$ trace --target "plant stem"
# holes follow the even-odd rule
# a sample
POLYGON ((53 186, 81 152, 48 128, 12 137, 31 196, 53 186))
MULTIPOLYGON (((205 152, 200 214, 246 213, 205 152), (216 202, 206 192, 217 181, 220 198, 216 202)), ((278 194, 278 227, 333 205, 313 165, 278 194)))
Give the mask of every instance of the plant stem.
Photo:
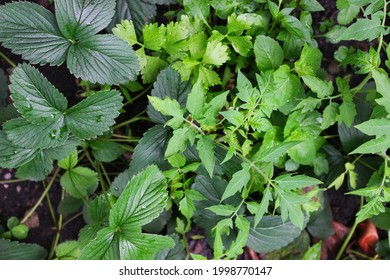
MULTIPOLYGON (((348 235, 339 251, 336 257, 336 260, 340 260, 341 257, 350 241, 356 229, 358 224, 355 219, 355 221, 348 235)), ((364 201, 364 199, 365 198, 361 197, 361 201, 360 210, 363 205, 364 201)))
POLYGON ((139 94, 137 95, 129 101, 124 104, 123 107, 127 106, 127 105, 131 104, 136 100, 143 96, 146 93, 152 88, 152 85, 149 86, 139 94))
POLYGON ((62 224, 62 228, 63 228, 71 222, 81 216, 82 216, 83 212, 82 211, 78 213, 73 216, 67 220, 62 224))
POLYGON ((8 180, 0 181, 0 184, 8 184, 21 182, 28 181, 25 179, 12 179, 8 180))
MULTIPOLYGON (((63 215, 60 215, 57 227, 57 232, 54 240, 53 241, 50 253, 48 259, 52 259, 54 255, 55 251, 55 249, 59 241, 61 234, 62 227, 63 215)), ((63 200, 65 196, 65 193, 63 189, 62 191, 61 200, 63 200)))
POLYGON ((33 214, 42 202, 53 185, 54 182, 61 168, 57 167, 49 183, 39 199, 38 200, 28 214, 22 219, 21 224, 25 223, 33 214))
POLYGON ((0 50, 0 57, 1 57, 9 64, 14 68, 16 67, 16 64, 2 52, 0 50))
MULTIPOLYGON (((114 130, 127 125, 135 122, 143 120, 146 121, 152 121, 147 117, 142 117, 137 115, 137 116, 130 119, 117 125, 113 127, 114 130)), ((138 115, 141 115, 147 111, 145 110, 143 111, 138 115)))
MULTIPOLYGON (((382 27, 385 28, 385 25, 387 13, 387 6, 388 2, 385 0, 384 1, 384 7, 383 9, 384 17, 382 21, 382 27)), ((381 33, 379 39, 378 43, 377 52, 380 53, 382 47, 383 41, 383 37, 384 37, 383 33, 381 33)))
POLYGON ((362 81, 361 83, 352 89, 351 88, 351 92, 356 93, 360 91, 367 83, 372 77, 372 75, 370 72, 362 81))
MULTIPOLYGON (((55 225, 57 222, 57 221, 54 210, 53 209, 53 208, 49 194, 47 194, 47 201, 51 216, 54 223, 55 225)), ((45 190, 47 188, 46 183, 45 181, 42 181, 42 184, 45 190)))

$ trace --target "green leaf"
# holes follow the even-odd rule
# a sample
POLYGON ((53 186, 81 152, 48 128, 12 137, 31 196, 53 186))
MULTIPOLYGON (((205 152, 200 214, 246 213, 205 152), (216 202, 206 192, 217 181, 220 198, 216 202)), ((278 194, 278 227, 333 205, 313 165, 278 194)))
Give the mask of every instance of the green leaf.
POLYGON ((240 55, 246 57, 248 57, 253 47, 252 41, 252 37, 250 36, 227 36, 227 38, 230 42, 234 50, 240 55))
POLYGON ((66 241, 56 246, 55 250, 57 258, 57 259, 62 260, 76 260, 78 257, 80 253, 80 250, 79 245, 77 241, 66 241))
POLYGON ((187 144, 189 140, 195 136, 194 133, 195 133, 192 128, 188 127, 184 127, 179 129, 178 129, 173 132, 173 135, 169 141, 168 144, 167 148, 165 152, 165 158, 167 158, 177 153, 181 153, 184 152, 187 147, 187 144))
POLYGON ((307 11, 312 12, 318 12, 323 11, 325 10, 323 6, 316 0, 301 0, 299 3, 302 8, 307 11))
POLYGON ((23 117, 34 124, 46 122, 51 122, 55 119, 59 119, 68 106, 67 100, 43 75, 35 68, 27 64, 22 64, 15 68, 11 77, 11 84, 10 89, 12 98, 15 106, 23 117))
POLYGON ((110 247, 114 240, 115 233, 115 229, 114 229, 110 227, 107 227, 102 229, 97 233, 96 238, 92 240, 94 241, 88 243, 81 252, 79 258, 79 259, 84 260, 99 260, 105 258, 109 259, 109 255, 108 255, 110 247))
POLYGON ((117 201, 111 211, 109 224, 114 227, 121 227, 125 226, 132 227, 138 227, 147 224, 157 217, 162 211, 165 205, 167 198, 167 183, 161 172, 155 165, 151 165, 142 172, 135 176, 126 187, 117 201))
POLYGON ((135 30, 133 21, 126 20, 122 20, 120 24, 117 24, 115 28, 112 29, 113 34, 119 38, 126 42, 131 46, 132 46, 138 43, 136 32, 135 30))
POLYGON ((244 124, 244 116, 240 111, 234 110, 226 110, 228 111, 224 111, 220 112, 221 115, 229 121, 229 122, 238 127, 244 124))
POLYGON ((29 229, 26 225, 22 224, 19 224, 11 229, 12 236, 17 239, 21 240, 27 238, 29 230, 29 229))
POLYGON ((58 166, 62 168, 63 169, 68 170, 72 169, 77 165, 78 161, 78 157, 77 150, 74 150, 69 156, 59 161, 58 162, 58 166))
POLYGON ((36 153, 36 155, 32 160, 25 164, 19 167, 16 173, 16 177, 23 179, 27 179, 33 181, 37 181, 44 180, 51 172, 53 168, 52 161, 46 154, 44 151, 45 150, 41 150, 36 153))
POLYGON ((165 249, 158 252, 155 259, 158 260, 181 260, 185 259, 185 250, 183 245, 180 240, 179 236, 176 234, 174 234, 170 236, 172 237, 175 242, 175 247, 171 249, 165 249))
POLYGON ((310 76, 303 76, 302 78, 304 82, 313 92, 317 94, 318 98, 324 98, 332 95, 334 90, 334 89, 333 85, 331 81, 326 82, 316 77, 310 76))
MULTIPOLYGON (((3 69, 1 69, 0 72, 0 108, 4 109, 3 107, 7 105, 8 91, 8 86, 7 77, 5 74, 3 69)), ((1 114, 2 116, 2 111, 1 114)), ((15 72, 15 69, 14 70, 15 72)))
POLYGON ((80 77, 93 83, 108 84, 119 84, 124 83, 130 80, 135 80, 138 74, 140 68, 137 57, 131 46, 114 35, 104 34, 106 35, 101 35, 89 36, 81 40, 76 44, 72 44, 69 50, 67 58, 67 66, 71 73, 77 77, 80 77))
POLYGON ((356 5, 353 5, 350 0, 337 0, 336 4, 339 11, 337 18, 337 21, 341 24, 345 25, 350 23, 358 14, 360 10, 360 7, 356 5))
POLYGON ((216 40, 212 40, 214 41, 209 41, 207 44, 205 53, 203 57, 202 63, 207 64, 213 65, 220 66, 229 60, 228 49, 228 47, 220 42, 216 40))
POLYGON ((67 140, 68 136, 68 132, 65 127, 64 117, 59 117, 58 119, 54 119, 52 123, 47 122, 42 124, 33 124, 22 118, 13 119, 4 123, 3 128, 6 133, 9 140, 15 145, 19 147, 27 148, 31 149, 48 148, 55 147, 63 144, 67 140))
POLYGON ((152 23, 154 24, 145 25, 142 30, 143 36, 143 40, 145 48, 155 51, 160 51, 165 41, 166 29, 167 28, 163 25, 159 26, 158 23, 152 23))
POLYGON ((188 96, 186 107, 188 111, 192 114, 192 118, 196 120, 200 120, 203 116, 204 104, 205 106, 206 93, 202 83, 201 79, 198 79, 194 85, 189 95, 188 96))
MULTIPOLYGON (((280 216, 274 215, 276 216, 264 216, 256 227, 251 226, 247 244, 248 247, 259 253, 265 253, 273 251, 284 247, 293 241, 297 237, 301 234, 301 229, 295 226, 289 221, 283 222, 280 216)), ((246 217, 251 222, 252 226, 254 222, 254 217, 246 217)))
POLYGON ((232 196, 243 189, 248 183, 250 179, 250 174, 248 170, 247 169, 243 169, 239 171, 235 173, 234 173, 225 190, 222 196, 221 201, 222 201, 232 196))
POLYGON ((351 40, 362 41, 367 40, 371 41, 379 37, 381 33, 385 33, 385 28, 381 25, 381 21, 378 17, 374 17, 370 19, 359 19, 353 24, 348 27, 345 31, 339 38, 339 40, 351 40))
POLYGON ((250 230, 250 223, 247 219, 240 215, 238 215, 235 221, 235 225, 239 230, 238 234, 236 238, 229 247, 226 251, 225 253, 227 257, 233 259, 240 255, 244 252, 243 249, 247 242, 250 230))
POLYGON ((184 0, 183 3, 184 8, 187 14, 193 17, 201 18, 200 19, 207 24, 210 13, 210 5, 208 0, 184 0))
POLYGON ((230 216, 236 211, 236 207, 235 207, 231 205, 215 205, 205 208, 211 211, 220 216, 230 216))
POLYGON ((345 124, 347 127, 351 127, 352 124, 356 115, 357 115, 356 108, 355 104, 351 101, 345 101, 339 106, 340 114, 340 120, 342 120, 345 124))
POLYGON ((279 201, 281 213, 282 220, 285 221, 289 218, 294 225, 302 229, 303 229, 305 218, 301 206, 306 203, 310 200, 310 198, 287 191, 278 188, 276 191, 277 197, 279 201))
POLYGON ((281 21, 282 25, 286 28, 289 33, 295 37, 302 40, 306 42, 310 42, 311 38, 309 29, 295 17, 290 15, 288 15, 283 17, 281 21))
POLYGON ((264 150, 260 149, 252 158, 253 161, 270 162, 275 162, 282 156, 290 150, 290 148, 291 148, 300 143, 299 141, 292 141, 288 142, 284 142, 276 145, 270 148, 264 150))
POLYGON ((390 137, 390 119, 384 118, 380 119, 371 119, 367 121, 355 126, 358 129, 364 133, 371 136, 375 136, 378 138, 384 135, 390 137))
POLYGON ((277 69, 282 63, 284 59, 283 50, 277 41, 267 36, 260 35, 256 37, 254 45, 254 52, 257 66, 261 71, 265 71, 273 69, 277 69))
POLYGON ((322 182, 314 178, 306 176, 307 175, 297 175, 293 176, 290 174, 286 174, 277 177, 274 179, 279 185, 282 189, 287 190, 292 190, 301 189, 306 187, 311 186, 322 184, 322 182))
POLYGON ((174 117, 169 121, 169 125, 174 129, 180 127, 183 122, 184 122, 183 113, 184 113, 182 109, 180 108, 180 104, 174 99, 170 99, 169 97, 165 97, 165 99, 161 99, 158 97, 152 96, 148 96, 149 101, 156 111, 160 112, 164 115, 174 117))
POLYGON ((322 241, 319 242, 309 248, 306 252, 302 259, 303 260, 320 260, 321 256, 321 251, 322 241))
POLYGON ((301 76, 316 76, 317 71, 320 69, 322 59, 322 55, 321 51, 317 48, 311 47, 307 45, 305 45, 303 49, 300 57, 299 60, 294 63, 295 69, 297 73, 301 76))
POLYGON ((90 169, 85 167, 77 167, 69 170, 61 176, 60 183, 61 185, 67 193, 76 198, 84 198, 91 194, 96 190, 98 183, 98 174, 90 169))
POLYGON ((211 177, 212 177, 214 172, 215 160, 214 151, 215 145, 213 141, 210 137, 205 135, 201 135, 197 143, 197 147, 196 147, 199 153, 199 156, 203 164, 210 176, 211 177))
POLYGON ((63 37, 59 29, 54 15, 49 11, 38 4, 27 2, 15 2, 0 6, 0 42, 2 42, 4 47, 9 48, 16 54, 21 55, 24 60, 28 60, 33 64, 44 64, 49 63, 52 65, 60 65, 65 61, 67 51, 71 43, 63 37))
POLYGON ((187 195, 186 195, 180 200, 179 205, 179 210, 182 215, 187 218, 188 222, 191 219, 196 209, 194 203, 194 201, 187 195))
POLYGON ((108 130, 115 122, 115 118, 119 115, 119 111, 122 107, 122 97, 119 91, 104 91, 98 92, 93 95, 88 97, 68 110, 66 113, 66 124, 71 132, 76 136, 82 139, 90 139, 102 134, 108 130))
POLYGON ((58 23, 59 28, 66 39, 74 39, 78 40, 95 34, 104 29, 110 22, 114 15, 115 1, 113 0, 97 0, 93 1, 79 0, 68 0, 64 1, 55 1, 56 18, 58 23))
POLYGON ((94 158, 102 162, 111 162, 119 158, 125 151, 125 150, 119 143, 111 141, 103 140, 95 140, 97 141, 92 141, 90 144, 94 158))
POLYGON ((323 129, 327 129, 337 121, 337 118, 339 114, 339 106, 338 104, 334 102, 329 102, 331 103, 327 106, 326 107, 323 112, 323 118, 321 124, 321 128, 323 129))
POLYGON ((356 153, 365 154, 371 154, 382 153, 389 149, 390 145, 390 138, 385 136, 383 136, 377 139, 373 139, 361 145, 350 153, 351 154, 358 154, 356 153))
POLYGON ((57 212, 61 215, 67 216, 68 215, 74 213, 81 208, 84 204, 82 200, 81 199, 77 199, 70 196, 68 196, 63 199, 62 199, 57 208, 57 212))
POLYGON ((256 228, 259 223, 262 219, 265 213, 266 214, 268 212, 269 204, 269 202, 273 200, 272 194, 269 186, 267 186, 263 193, 263 197, 256 212, 254 219, 254 228, 256 228))
POLYGON ((20 243, 16 241, 11 241, 3 239, 0 239, 0 249, 1 253, 0 256, 0 260, 44 260, 47 255, 47 251, 42 247, 36 244, 20 243))
POLYGON ((363 221, 381 213, 385 212, 385 208, 383 204, 380 200, 380 197, 375 197, 363 206, 356 215, 356 223, 359 223, 363 221))
POLYGON ((371 219, 375 226, 383 230, 387 230, 386 231, 390 230, 390 208, 386 207, 385 210, 386 211, 375 216, 371 219))

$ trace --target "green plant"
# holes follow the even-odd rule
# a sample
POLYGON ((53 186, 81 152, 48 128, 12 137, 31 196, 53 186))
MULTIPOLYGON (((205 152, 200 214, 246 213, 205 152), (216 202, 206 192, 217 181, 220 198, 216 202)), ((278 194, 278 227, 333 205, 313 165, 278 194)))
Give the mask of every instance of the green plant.
MULTIPOLYGON (((288 1, 259 0, 255 1, 200 1, 186 0, 168 9, 167 16, 172 17, 171 8, 179 12, 177 18, 167 23, 147 23, 144 15, 154 15, 156 4, 170 4, 172 1, 101 1, 55 0, 56 16, 37 5, 25 1, 0 6, 0 40, 3 45, 32 63, 59 65, 66 61, 71 74, 82 78, 83 100, 69 108, 67 99, 35 68, 25 63, 14 67, 10 88, 15 114, 6 115, 0 135, 0 167, 17 168, 16 177, 44 182, 45 190, 35 206, 21 222, 23 224, 52 189, 58 176, 63 190, 56 226, 58 230, 47 258, 62 259, 140 259, 205 258, 190 252, 187 237, 195 225, 202 229, 215 259, 235 259, 248 247, 256 252, 283 256, 289 253, 274 250, 295 250, 293 244, 306 244, 303 251, 294 253, 298 259, 320 259, 320 244, 310 247, 308 234, 324 240, 332 233, 330 209, 324 194, 328 188, 346 186, 349 194, 362 196, 362 203, 351 232, 338 254, 339 259, 359 222, 372 217, 379 227, 389 231, 390 225, 381 221, 388 216, 389 190, 389 103, 390 81, 388 75, 390 51, 384 39, 388 32, 386 24, 388 1, 338 0, 338 26, 332 20, 321 26, 323 35, 318 35, 311 13, 324 10, 316 0, 288 1), (347 72, 330 79, 323 65, 323 55, 316 40, 316 36, 323 36, 333 43, 355 40, 373 42, 367 51, 341 45, 334 57, 347 72), (61 242, 61 228, 79 215, 81 205, 87 225, 80 231, 78 240, 61 242), (152 125, 141 138, 133 134, 133 123, 148 121, 152 125), (141 112, 132 114, 132 106, 139 97, 149 104, 141 112), (114 35, 96 34, 109 25, 114 35), (140 5, 140 13, 130 14, 136 3, 140 5), (122 155, 127 151, 131 151, 131 161, 122 155), (356 85, 353 78, 364 74, 356 85), (50 173, 52 178, 46 186, 46 178, 50 173), (115 123, 121 112, 124 119, 115 123)), ((0 245, 13 250, 22 244, 1 240, 0 245)))

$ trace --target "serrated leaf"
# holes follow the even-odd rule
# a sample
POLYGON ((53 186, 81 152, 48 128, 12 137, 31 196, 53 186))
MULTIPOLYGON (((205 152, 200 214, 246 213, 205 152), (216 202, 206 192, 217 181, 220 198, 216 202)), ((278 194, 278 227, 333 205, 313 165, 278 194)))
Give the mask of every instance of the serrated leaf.
POLYGON ((292 192, 277 188, 279 189, 276 190, 277 198, 279 201, 279 205, 281 213, 282 220, 285 221, 289 218, 294 225, 302 229, 303 229, 304 222, 305 220, 303 211, 301 207, 303 204, 309 202, 310 198, 299 195, 292 192))
POLYGON ((204 104, 205 106, 206 93, 204 89, 202 81, 199 78, 196 83, 194 85, 190 93, 189 93, 186 105, 187 110, 192 114, 193 119, 198 120, 200 120, 203 116, 204 104))
POLYGON ((22 55, 23 59, 28 60, 33 64, 44 64, 49 63, 52 65, 60 65, 66 60, 66 54, 71 43, 63 37, 59 29, 54 15, 49 11, 38 4, 27 2, 15 2, 0 6, 0 40, 5 48, 9 48, 16 54, 22 55))
POLYGON ((292 190, 301 189, 305 187, 317 185, 321 184, 323 183, 319 180, 305 175, 296 175, 294 176, 290 174, 286 174, 277 177, 274 179, 279 185, 282 189, 287 190, 292 190))
POLYGON ((61 176, 60 183, 61 185, 67 193, 76 198, 84 198, 91 194, 96 190, 98 183, 98 174, 90 169, 85 167, 77 167, 69 170, 61 176))
POLYGON ((385 212, 385 208, 379 197, 375 197, 363 206, 356 215, 356 223, 359 223, 363 221, 381 213, 385 212))
POLYGON ((138 74, 140 68, 137 56, 130 45, 113 35, 107 34, 103 35, 97 35, 84 38, 76 44, 72 44, 69 50, 67 58, 67 66, 71 73, 77 77, 80 77, 93 83, 108 84, 119 84, 124 83, 130 80, 135 80, 138 74))
POLYGON ((44 151, 40 150, 41 151, 38 151, 33 159, 27 163, 19 167, 16 173, 16 177, 22 179, 27 179, 33 181, 37 181, 44 180, 52 171, 53 167, 52 160, 46 155, 44 151))
POLYGON ((120 196, 111 211, 109 223, 114 227, 121 227, 125 225, 132 227, 139 227, 150 222, 159 215, 162 211, 167 199, 167 183, 161 172, 155 165, 151 165, 132 179, 120 196))
POLYGON ((58 23, 59 28, 66 39, 82 39, 89 36, 94 35, 105 28, 110 23, 113 16, 114 16, 115 0, 97 0, 93 1, 83 0, 67 0, 63 1, 55 1, 56 18, 58 23))
POLYGON ((338 104, 334 102, 330 102, 330 104, 324 109, 322 122, 321 123, 321 128, 323 129, 327 129, 337 121, 337 117, 339 112, 339 106, 338 104))
POLYGON ((205 87, 209 87, 217 85, 219 85, 222 83, 220 78, 218 74, 213 70, 209 69, 206 67, 202 65, 199 68, 199 79, 202 80, 205 87))
POLYGON ((207 23, 210 13, 210 5, 207 0, 184 0, 183 3, 184 8, 187 14, 194 17, 200 18, 203 22, 207 23))
POLYGON ((79 259, 84 260, 98 260, 103 259, 108 252, 112 243, 113 243, 115 235, 115 229, 114 229, 110 227, 106 227, 106 228, 101 229, 97 234, 93 241, 88 243, 81 252, 79 258, 79 259))
POLYGON ((45 259, 47 255, 47 251, 42 247, 36 244, 20 243, 16 241, 11 241, 3 239, 0 239, 0 249, 1 253, 0 256, 0 260, 41 260, 45 259))
POLYGON ((282 63, 284 59, 283 49, 281 47, 278 42, 270 37, 262 35, 256 37, 254 45, 254 52, 257 66, 261 71, 265 71, 273 69, 277 69, 282 63))
POLYGON ((344 122, 347 127, 351 127, 356 115, 357 115, 356 108, 355 104, 351 101, 345 101, 339 106, 340 114, 340 119, 343 123, 344 122))
POLYGON ((334 89, 333 85, 331 81, 327 82, 320 79, 316 77, 310 76, 303 76, 302 78, 305 83, 313 92, 317 94, 318 98, 324 98, 333 94, 334 89))
POLYGON ((381 25, 381 21, 378 17, 374 17, 370 19, 363 19, 359 18, 356 22, 349 26, 345 31, 339 38, 339 40, 353 40, 362 41, 367 40, 371 41, 379 37, 380 34, 385 32, 385 28, 381 25))
POLYGON ((119 111, 121 108, 123 99, 119 91, 102 91, 96 93, 93 95, 88 97, 68 110, 66 113, 66 124, 71 132, 76 136, 82 139, 90 139, 102 134, 108 130, 115 122, 115 118, 119 115, 119 111))
POLYGON ((372 119, 355 126, 358 129, 364 133, 371 136, 375 136, 378 138, 384 135, 390 137, 390 119, 384 118, 380 119, 372 119))
POLYGON ((58 166, 62 168, 62 169, 69 170, 73 168, 77 165, 78 161, 78 157, 77 150, 74 150, 69 156, 59 161, 58 162, 58 166))
POLYGON ((351 154, 358 154, 356 153, 365 154, 371 154, 380 153, 384 152, 389 149, 390 145, 390 138, 385 136, 383 136, 377 139, 373 139, 361 145, 350 153, 351 154))
POLYGON ((202 60, 202 63, 207 64, 213 65, 220 66, 229 60, 228 49, 228 47, 220 42, 216 41, 218 40, 212 40, 214 41, 209 41, 207 44, 205 53, 202 60))
POLYGON ((77 241, 67 241, 58 245, 55 249, 57 259, 62 260, 76 260, 78 257, 80 253, 80 250, 79 245, 77 241))
POLYGON ((61 117, 63 112, 67 109, 68 105, 67 99, 35 68, 27 64, 22 64, 15 68, 11 77, 11 87, 10 85, 11 97, 14 101, 14 105, 22 116, 30 122, 35 123, 35 124, 49 121, 50 122, 61 117))
POLYGON ((199 153, 199 156, 202 162, 202 163, 211 177, 213 176, 215 161, 214 151, 215 145, 212 139, 209 137, 205 135, 201 135, 197 143, 197 149, 199 153))
POLYGON ((230 216, 236 211, 236 207, 235 207, 231 205, 226 205, 227 204, 223 205, 214 205, 206 208, 206 209, 211 211, 220 216, 230 216))
POLYGON ((173 135, 169 141, 168 144, 167 148, 164 155, 166 159, 167 158, 177 153, 180 153, 184 152, 187 147, 187 144, 190 139, 195 137, 195 132, 189 127, 184 127, 178 129, 173 132, 173 135))
POLYGON ((243 169, 239 171, 235 173, 234 173, 225 190, 222 196, 221 201, 222 201, 232 196, 243 189, 248 183, 250 179, 250 174, 248 170, 244 169, 243 169))
POLYGON ((280 157, 289 151, 289 149, 300 143, 299 141, 292 141, 288 142, 284 142, 276 145, 270 148, 263 150, 259 150, 252 158, 253 161, 268 162, 273 162, 277 161, 280 157))
POLYGON ((273 200, 272 194, 269 186, 267 186, 263 193, 263 197, 257 209, 254 219, 254 228, 256 228, 259 223, 262 219, 265 213, 266 214, 268 212, 269 204, 269 202, 273 200))
POLYGON ((301 76, 316 76, 316 72, 320 69, 322 59, 322 55, 321 51, 317 48, 311 47, 306 44, 305 45, 300 56, 299 60, 294 63, 296 72, 301 76))
POLYGON ((95 140, 97 141, 92 141, 90 144, 94 158, 102 162, 111 162, 119 158, 125 151, 125 149, 118 143, 113 141, 103 140, 95 140))
POLYGON ((250 36, 227 36, 227 38, 230 42, 234 50, 240 55, 246 57, 248 57, 253 47, 252 41, 252 37, 250 36))
MULTIPOLYGON (((259 253, 265 253, 279 249, 286 246, 290 243, 297 237, 301 234, 301 229, 295 226, 289 221, 283 222, 280 216, 274 215, 276 216, 264 216, 256 227, 251 226, 250 231, 249 238, 248 236, 247 246, 252 249, 259 253)), ((246 217, 251 223, 253 225, 254 217, 246 217)))
POLYGON ((311 38, 310 37, 310 32, 307 26, 306 26, 302 23, 295 17, 290 15, 287 15, 282 18, 281 22, 282 24, 287 30, 290 34, 297 38, 307 42, 310 42, 311 38))
POLYGON ((225 253, 227 257, 232 259, 235 258, 243 253, 243 249, 247 242, 249 236, 250 228, 250 222, 244 217, 240 215, 235 219, 235 224, 239 231, 237 236, 236 238, 229 247, 226 251, 225 253))
POLYGON ((136 32, 135 30, 133 21, 126 20, 122 20, 120 24, 117 24, 115 28, 112 29, 113 34, 115 35, 126 42, 131 46, 132 46, 138 43, 136 32))
POLYGON ((180 127, 180 126, 184 121, 183 113, 184 113, 180 106, 180 105, 177 100, 169 98, 170 97, 165 97, 165 99, 161 99, 158 97, 152 96, 148 96, 149 101, 155 110, 161 113, 166 116, 170 116, 174 118, 169 120, 169 124, 173 129, 180 127))

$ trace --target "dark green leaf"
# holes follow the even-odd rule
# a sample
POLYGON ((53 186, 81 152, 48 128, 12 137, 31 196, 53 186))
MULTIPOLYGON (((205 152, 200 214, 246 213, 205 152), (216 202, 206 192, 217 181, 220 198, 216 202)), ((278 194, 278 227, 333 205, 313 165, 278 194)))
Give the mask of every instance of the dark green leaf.
POLYGON ((259 253, 266 253, 283 247, 287 245, 293 241, 297 237, 301 234, 301 229, 295 226, 289 221, 283 222, 280 216, 274 215, 276 216, 264 216, 257 226, 253 228, 254 218, 252 217, 246 217, 251 223, 250 233, 247 242, 247 246, 252 249, 259 253))
POLYGON ((55 1, 56 18, 58 23, 59 28, 66 39, 73 39, 78 40, 96 34, 107 26, 110 22, 114 14, 115 0, 96 0, 92 1, 84 0, 68 0, 64 1, 55 1))
POLYGON ((96 190, 98 182, 98 176, 95 172, 88 168, 84 167, 77 167, 68 171, 63 175, 61 177, 60 182, 61 186, 65 189, 65 191, 71 195, 76 198, 84 198, 91 194, 96 190))
POLYGON ((125 150, 121 145, 116 142, 112 141, 100 140, 95 140, 97 141, 92 141, 90 144, 94 158, 102 162, 111 162, 115 160, 121 156, 124 152, 125 150))
POLYGON ((375 226, 383 230, 390 230, 390 208, 388 207, 386 207, 384 212, 372 217, 371 219, 375 226))
POLYGON ((185 259, 185 250, 183 245, 180 240, 179 236, 176 234, 170 237, 175 241, 175 246, 171 249, 164 249, 158 252, 155 259, 158 260, 181 260, 185 259))
POLYGON ((66 124, 71 132, 76 136, 82 139, 90 139, 102 134, 108 130, 115 122, 115 118, 119 115, 119 111, 122 107, 122 101, 123 99, 119 91, 103 91, 95 93, 94 95, 88 97, 68 110, 66 113, 66 124))
POLYGON ((37 181, 44 180, 51 172, 53 168, 52 160, 48 157, 44 151, 40 150, 41 151, 37 151, 36 156, 32 160, 25 164, 19 167, 16 173, 16 177, 23 179, 28 179, 33 181, 37 181))
POLYGON ((113 35, 106 34, 104 35, 97 35, 84 38, 76 44, 72 44, 69 50, 67 58, 67 65, 71 73, 76 76, 94 83, 106 84, 119 84, 124 83, 130 80, 135 80, 139 71, 139 65, 138 58, 130 45, 113 35))
POLYGON ((38 4, 27 2, 16 2, 0 6, 0 40, 5 48, 9 48, 16 54, 22 55, 23 59, 28 60, 34 64, 44 64, 49 63, 52 65, 60 65, 65 61, 67 52, 71 43, 63 37, 57 25, 54 15, 49 11, 38 4))
MULTIPOLYGON (((0 106, 1 110, 5 109, 2 107, 6 106, 8 94, 8 89, 7 78, 5 74, 3 69, 0 69, 0 106)), ((1 113, 2 115, 2 112, 1 113)))
POLYGON ((4 239, 0 239, 0 260, 44 260, 47 255, 47 251, 42 247, 36 244, 18 243, 20 242, 6 240, 4 239))
POLYGON ((57 208, 57 212, 62 215, 66 216, 70 214, 74 213, 78 210, 83 206, 83 202, 81 199, 77 199, 70 196, 66 197, 59 203, 59 204, 57 208))

